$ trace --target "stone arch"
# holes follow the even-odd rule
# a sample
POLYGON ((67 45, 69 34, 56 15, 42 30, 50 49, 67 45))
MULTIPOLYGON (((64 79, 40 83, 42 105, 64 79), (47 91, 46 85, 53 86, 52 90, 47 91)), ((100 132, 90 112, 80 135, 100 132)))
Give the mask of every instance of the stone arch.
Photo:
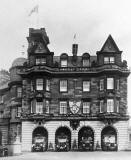
POLYGON ((66 126, 62 126, 58 128, 57 129, 55 133, 55 146, 57 147, 55 147, 57 151, 63 150, 66 151, 64 150, 69 151, 71 148, 71 130, 67 127, 66 126))
POLYGON ((41 147, 41 151, 46 151, 48 147, 48 133, 47 129, 42 126, 39 126, 35 128, 32 133, 32 151, 35 151, 35 147, 34 148, 33 150, 33 146, 38 146, 37 149, 39 146, 39 145, 43 147, 42 149, 41 147))
POLYGON ((78 135, 78 146, 79 150, 91 150, 91 152, 94 148, 94 132, 92 128, 88 126, 84 126, 79 130, 78 135))
POLYGON ((104 127, 101 132, 101 147, 103 151, 117 151, 118 147, 117 140, 118 142, 118 138, 117 131, 114 127, 109 125, 109 126, 104 127))

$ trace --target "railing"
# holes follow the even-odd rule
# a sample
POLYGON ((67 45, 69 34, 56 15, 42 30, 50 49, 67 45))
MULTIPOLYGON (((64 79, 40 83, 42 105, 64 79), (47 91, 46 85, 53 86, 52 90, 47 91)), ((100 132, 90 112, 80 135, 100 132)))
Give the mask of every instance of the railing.
POLYGON ((25 73, 24 74, 32 72, 42 71, 53 72, 53 73, 58 72, 100 72, 104 70, 106 71, 111 70, 117 70, 122 72, 129 73, 130 71, 129 69, 125 67, 121 67, 116 65, 102 65, 104 66, 92 67, 57 67, 59 68, 44 66, 34 66, 30 68, 24 68, 19 70, 19 74, 25 73))

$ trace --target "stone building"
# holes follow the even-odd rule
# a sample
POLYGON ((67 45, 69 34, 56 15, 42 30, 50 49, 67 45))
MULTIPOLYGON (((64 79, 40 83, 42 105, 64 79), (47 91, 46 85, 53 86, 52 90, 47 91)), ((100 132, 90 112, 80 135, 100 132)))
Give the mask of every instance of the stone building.
POLYGON ((10 70, 10 80, 8 81, 8 85, 0 90, 0 116, 0 141, 1 144, 12 144, 17 141, 21 142, 22 151, 31 151, 33 140, 36 134, 40 134, 46 137, 46 142, 47 146, 45 150, 56 149, 57 138, 61 133, 66 135, 68 138, 69 150, 73 149, 75 143, 77 149, 79 150, 81 146, 82 137, 84 134, 90 136, 92 140, 93 150, 95 150, 98 144, 100 149, 104 150, 105 138, 116 145, 116 150, 126 150, 128 147, 128 128, 129 116, 127 113, 127 77, 129 76, 130 72, 127 66, 127 62, 122 60, 122 53, 117 46, 111 35, 107 39, 101 49, 93 56, 88 53, 84 53, 80 55, 77 54, 78 48, 78 44, 72 44, 72 56, 70 56, 66 53, 63 53, 59 56, 54 56, 54 53, 48 49, 49 39, 44 28, 38 29, 29 28, 29 36, 27 37, 28 43, 28 54, 27 59, 23 58, 17 58, 12 64, 10 70))

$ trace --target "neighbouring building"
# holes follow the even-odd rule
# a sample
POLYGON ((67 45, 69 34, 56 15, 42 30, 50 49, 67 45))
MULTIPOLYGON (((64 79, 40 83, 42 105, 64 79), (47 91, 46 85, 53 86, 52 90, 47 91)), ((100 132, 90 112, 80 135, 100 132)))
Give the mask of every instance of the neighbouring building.
MULTIPOLYGON (((127 110, 127 78, 130 73, 125 60, 122 60, 122 53, 117 46, 111 35, 110 34, 100 51, 98 51, 93 56, 88 53, 84 53, 80 55, 77 54, 78 48, 78 44, 72 44, 72 56, 70 56, 66 53, 62 53, 60 56, 56 56, 48 49, 49 39, 44 28, 38 29, 29 28, 29 36, 27 37, 28 43, 28 54, 27 59, 23 58, 19 58, 15 59, 9 71, 9 79, 5 83, 9 85, 1 85, 0 94, 0 144, 14 144, 16 141, 21 143, 22 151, 31 151, 34 142, 34 138, 39 135, 45 137, 46 145, 45 150, 57 150, 59 137, 64 136, 67 138, 68 150, 76 149, 80 150, 90 142, 92 150, 94 150, 98 148, 104 150, 126 150, 128 147, 129 134, 128 136, 129 118, 127 110), (84 144, 82 142, 84 138, 84 144)), ((65 142, 62 139, 60 143, 65 142)))

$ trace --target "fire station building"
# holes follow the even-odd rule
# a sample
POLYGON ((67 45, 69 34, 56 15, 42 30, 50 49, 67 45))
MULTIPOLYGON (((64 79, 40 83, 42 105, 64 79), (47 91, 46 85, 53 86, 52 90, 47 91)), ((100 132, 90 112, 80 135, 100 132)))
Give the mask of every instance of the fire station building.
POLYGON ((122 60, 122 53, 117 46, 111 35, 107 39, 101 49, 94 56, 86 52, 79 55, 77 54, 78 50, 78 44, 72 44, 72 56, 69 56, 68 53, 63 53, 59 56, 55 56, 53 52, 48 49, 49 39, 44 28, 38 29, 29 28, 29 35, 27 38, 28 42, 27 59, 23 58, 19 58, 15 59, 9 71, 10 77, 6 84, 1 86, 0 91, 0 144, 11 145, 19 143, 22 151, 32 151, 33 140, 36 135, 40 135, 46 138, 46 146, 44 150, 57 150, 58 144, 58 137, 64 135, 68 140, 68 150, 81 150, 86 144, 82 145, 82 140, 86 137, 87 141, 91 140, 91 146, 92 150, 96 150, 98 148, 101 150, 126 150, 128 147, 128 138, 129 116, 127 113, 127 78, 130 73, 125 60, 122 60))

